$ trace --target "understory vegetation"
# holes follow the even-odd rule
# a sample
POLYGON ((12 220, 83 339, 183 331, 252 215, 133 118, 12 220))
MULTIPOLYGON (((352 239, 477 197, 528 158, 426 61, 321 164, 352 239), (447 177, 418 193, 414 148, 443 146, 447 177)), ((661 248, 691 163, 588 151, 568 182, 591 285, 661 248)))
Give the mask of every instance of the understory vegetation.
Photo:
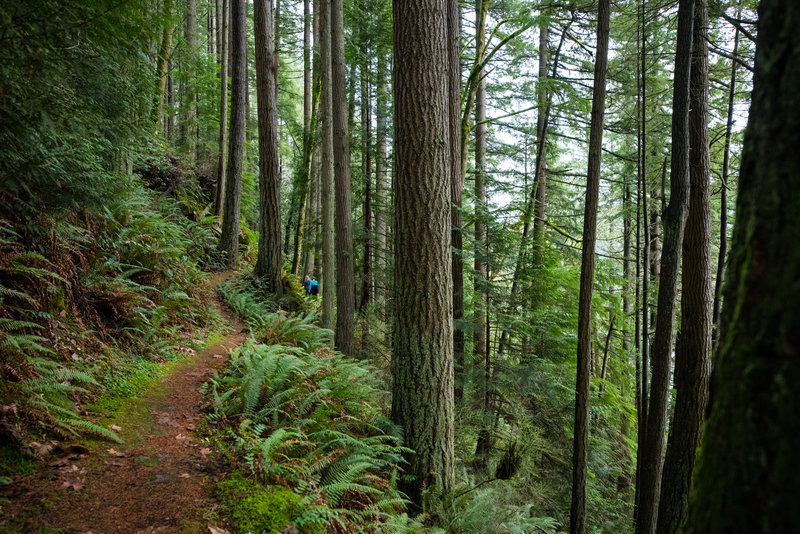
MULTIPOLYGON (((120 405, 115 399, 131 399, 143 391, 165 363, 190 354, 200 347, 203 335, 198 329, 214 329, 221 319, 208 304, 211 294, 204 267, 208 267, 215 236, 211 226, 195 215, 203 200, 197 179, 161 154, 161 159, 141 158, 134 178, 121 177, 115 195, 99 207, 76 211, 66 209, 41 213, 32 218, 11 217, 0 220, 0 344, 3 356, 0 366, 0 430, 7 445, 34 459, 58 446, 58 440, 92 435, 118 441, 120 437, 101 420, 120 405), (158 172, 185 186, 180 195, 168 196, 149 187, 148 178, 158 172)), ((16 474, 16 466, 4 462, 3 471, 16 474)))

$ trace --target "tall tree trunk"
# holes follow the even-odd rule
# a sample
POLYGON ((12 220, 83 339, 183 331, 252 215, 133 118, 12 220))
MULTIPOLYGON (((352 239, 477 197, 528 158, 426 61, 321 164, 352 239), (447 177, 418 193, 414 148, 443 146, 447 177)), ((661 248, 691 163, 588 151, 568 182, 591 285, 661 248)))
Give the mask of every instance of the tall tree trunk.
POLYGON ((689 191, 689 133, 688 129, 690 68, 692 56, 692 33, 694 9, 694 0, 679 0, 677 42, 674 75, 670 201, 663 217, 663 244, 658 299, 658 311, 652 356, 652 376, 646 433, 641 466, 641 492, 636 527, 636 534, 649 534, 655 531, 657 521, 666 421, 666 412, 669 389, 672 344, 673 340, 675 301, 689 191))
POLYGON ((163 29, 158 54, 156 70, 157 76, 157 89, 156 104, 153 110, 154 114, 153 118, 153 122, 156 126, 156 131, 160 131, 164 134, 167 126, 163 111, 165 102, 168 99, 166 94, 168 79, 170 61, 172 54, 172 44, 174 28, 172 21, 173 9, 172 0, 164 0, 163 9, 163 15, 166 20, 163 29))
POLYGON ((322 232, 322 291, 323 295, 322 310, 322 326, 333 331, 335 323, 336 276, 335 267, 336 254, 334 241, 333 170, 333 138, 331 74, 331 6, 329 1, 322 0, 320 7, 320 52, 322 137, 321 158, 322 166, 321 170, 322 232))
POLYGON ((704 434, 685 533, 690 534, 800 532, 800 517, 796 512, 800 486, 795 466, 800 443, 800 420, 797 416, 800 400, 800 337, 800 285, 797 281, 800 263, 796 241, 800 231, 800 155, 800 103, 796 88, 800 75, 800 43, 791 36, 800 23, 798 4, 790 0, 762 0, 760 4, 752 102, 745 134, 734 231, 726 283, 719 356, 715 360, 712 409, 704 434))
POLYGON ((336 241, 337 305, 335 343, 337 349, 347 356, 354 356, 354 319, 355 309, 353 251, 350 152, 350 143, 347 107, 346 74, 344 43, 343 7, 342 0, 331 0, 331 46, 333 135, 335 178, 335 197, 336 241))
POLYGON ((458 148, 450 144, 450 98, 448 84, 440 82, 447 76, 449 66, 448 0, 395 0, 394 5, 396 176, 394 181, 395 201, 395 296, 393 334, 393 387, 392 418, 403 430, 404 444, 415 451, 410 457, 407 473, 415 478, 401 481, 401 488, 420 507, 422 488, 436 484, 446 491, 454 484, 452 289, 445 281, 451 280, 450 217, 452 152, 458 148))
POLYGON ((228 266, 235 266, 238 261, 238 245, 240 210, 242 186, 242 167, 244 147, 246 112, 247 59, 246 54, 246 15, 245 0, 231 0, 231 33, 232 65, 231 110, 230 129, 223 222, 219 248, 225 255, 225 261, 228 266))
MULTIPOLYGON (((363 35, 362 62, 360 69, 361 117, 361 168, 364 187, 363 219, 365 237, 364 248, 363 269, 361 299, 359 308, 362 313, 372 300, 372 251, 373 247, 372 220, 372 187, 371 174, 372 170, 371 131, 371 102, 369 78, 369 51, 367 37, 363 35)), ((367 334, 365 324, 365 340, 367 334)))
MULTIPOLYGON (((724 270, 727 253, 727 234, 728 230, 727 195, 729 179, 730 149, 733 123, 736 82, 738 65, 736 61, 731 61, 731 72, 728 97, 727 118, 723 154, 722 181, 720 195, 720 239, 716 278, 715 282, 712 321, 713 319, 712 334, 712 353, 717 352, 719 341, 719 325, 721 309, 721 290, 724 277, 724 270)), ((737 26, 734 35, 733 57, 737 56, 739 44, 739 30, 737 26)), ((737 18, 741 17, 741 2, 737 12, 737 18)))
POLYGON ((280 179, 278 153, 277 108, 275 88, 278 74, 278 59, 274 49, 273 32, 274 26, 272 6, 272 0, 254 0, 255 54, 257 85, 258 122, 259 140, 259 172, 260 214, 258 252, 255 275, 264 280, 268 291, 277 295, 282 295, 281 272, 282 260, 280 244, 280 179))
POLYGON ((641 272, 641 319, 640 374, 637 374, 640 384, 638 402, 636 477, 634 508, 634 523, 638 518, 639 502, 641 494, 642 478, 641 474, 642 458, 641 453, 644 449, 648 416, 649 386, 649 343, 650 337, 649 314, 650 280, 649 257, 649 230, 647 181, 648 177, 647 158, 647 115, 646 101, 647 73, 646 53, 647 49, 646 0, 641 0, 641 39, 638 88, 638 150, 639 154, 638 171, 637 225, 641 228, 643 242, 637 246, 641 254, 641 260, 637 265, 637 283, 641 272))
POLYGON ((537 159, 535 205, 535 215, 533 223, 534 231, 534 244, 539 250, 543 246, 544 234, 544 223, 546 216, 546 205, 547 173, 545 163, 545 145, 546 141, 545 114, 548 99, 546 86, 544 82, 547 77, 549 31, 549 23, 546 12, 542 12, 539 27, 539 63, 537 87, 537 148, 537 159))
MULTIPOLYGON (((475 104, 475 225, 474 229, 475 241, 474 263, 475 275, 473 284, 475 293, 473 347, 474 356, 473 361, 475 369, 479 369, 486 358, 486 332, 488 285, 486 178, 487 131, 486 118, 486 91, 483 68, 478 74, 478 79, 475 104)), ((478 59, 482 61, 485 49, 485 23, 488 10, 488 0, 476 0, 476 31, 475 40, 478 59)), ((475 390, 482 395, 484 390, 489 385, 485 383, 475 390)), ((483 374, 477 372, 475 376, 483 374)))
POLYGON ((221 217, 223 212, 225 192, 226 172, 227 117, 228 109, 227 103, 228 83, 228 40, 229 0, 221 0, 221 23, 218 28, 218 35, 220 55, 220 104, 219 147, 217 167, 217 183, 214 214, 221 217))
POLYGON ((448 61, 447 80, 449 91, 449 143, 454 149, 451 155, 450 171, 451 201, 451 224, 453 308, 453 320, 455 327, 453 331, 453 347, 455 362, 455 402, 459 403, 463 397, 465 354, 465 336, 462 322, 464 315, 463 266, 462 253, 463 245, 461 208, 464 183, 461 160, 461 151, 454 148, 461 147, 461 106, 460 101, 461 91, 460 42, 460 8, 458 0, 447 0, 447 40, 448 46, 447 57, 448 61))
MULTIPOLYGON (((386 222, 387 206, 387 139, 389 106, 388 101, 387 74, 387 48, 380 42, 377 46, 378 53, 377 62, 376 129, 376 196, 375 217, 375 231, 377 239, 376 262, 375 267, 378 274, 376 282, 376 296, 381 302, 381 306, 385 306, 387 267, 387 226, 386 222)), ((382 313, 385 317, 385 309, 382 313)))
POLYGON ((573 454, 572 497, 570 515, 570 534, 582 534, 586 533, 586 490, 589 408, 592 312, 592 296, 593 292, 597 217, 606 89, 610 12, 610 0, 600 0, 598 7, 598 22, 596 55, 589 141, 587 184, 585 199, 580 286, 579 295, 578 340, 573 454))
POLYGON ((197 0, 186 0, 186 10, 185 33, 187 52, 188 81, 186 82, 184 94, 188 102, 184 119, 182 124, 186 149, 192 163, 197 161, 197 137, 196 133, 197 125, 197 92, 196 83, 197 73, 196 69, 198 44, 197 39, 197 0))
POLYGON ((689 124, 690 132, 690 186, 689 207, 683 244, 683 262, 681 286, 681 332, 676 344, 674 386, 677 391, 663 471, 657 526, 658 534, 676 533, 684 521, 695 457, 707 404, 711 341, 711 244, 709 180, 710 170, 708 130, 708 17, 706 0, 696 0, 691 71, 689 124))
POLYGON ((303 157, 301 173, 304 186, 298 208, 298 212, 305 215, 298 216, 295 229, 292 265, 292 272, 298 275, 302 253, 301 246, 303 229, 307 229, 310 211, 309 209, 304 209, 304 203, 309 206, 313 203, 307 200, 310 191, 313 196, 313 187, 311 187, 311 166, 313 147, 313 141, 311 133, 312 113, 311 64, 311 25, 310 0, 304 0, 303 33, 304 37, 303 60, 304 64, 303 71, 303 157))

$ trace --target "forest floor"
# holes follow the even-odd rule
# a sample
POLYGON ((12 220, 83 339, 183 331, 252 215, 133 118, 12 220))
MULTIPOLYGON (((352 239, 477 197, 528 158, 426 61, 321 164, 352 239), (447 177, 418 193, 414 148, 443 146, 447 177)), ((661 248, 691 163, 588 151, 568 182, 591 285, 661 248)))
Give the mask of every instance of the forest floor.
MULTIPOLYGON (((203 429, 207 424, 203 415, 202 384, 226 363, 228 351, 244 342, 243 325, 218 302, 222 316, 233 326, 223 339, 181 361, 143 395, 129 405, 115 429, 126 440, 124 445, 101 441, 90 442, 90 447, 77 446, 65 447, 68 455, 55 456, 36 474, 18 478, 0 489, 0 500, 6 499, 0 519, 0 532, 94 534, 115 533, 156 534, 206 532, 226 532, 209 526, 216 523, 214 490, 218 482, 227 475, 226 462, 203 429)), ((216 283, 223 277, 218 275, 213 277, 216 283)))

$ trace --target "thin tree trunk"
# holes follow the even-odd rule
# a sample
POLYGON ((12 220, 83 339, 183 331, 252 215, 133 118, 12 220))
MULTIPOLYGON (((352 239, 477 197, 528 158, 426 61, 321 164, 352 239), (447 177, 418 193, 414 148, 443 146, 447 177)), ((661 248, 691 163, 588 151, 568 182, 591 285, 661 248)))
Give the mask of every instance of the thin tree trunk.
MULTIPOLYGON (((486 91, 483 68, 478 74, 475 104, 475 225, 474 229, 475 239, 474 267, 475 271, 474 290, 476 295, 474 309, 473 359, 476 370, 480 370, 481 365, 486 359, 486 325, 487 316, 486 301, 488 294, 487 221, 486 190, 486 156, 487 152, 486 99, 486 91)), ((476 0, 476 53, 480 61, 482 61, 485 49, 485 24, 489 0, 476 0)), ((476 392, 482 394, 489 384, 483 383, 480 387, 476 387, 476 392)), ((475 375, 482 376, 483 372, 475 375)))
POLYGON ((696 0, 694 15, 694 28, 689 111, 690 177, 689 208, 683 242, 683 264, 681 286, 681 332, 676 344, 674 386, 677 391, 663 471, 657 523, 657 534, 672 534, 678 531, 685 519, 696 450, 699 445, 707 401, 711 343, 711 237, 709 182, 710 169, 708 125, 708 17, 706 0, 696 0))
POLYGON ((352 221, 351 181, 350 170, 350 141, 347 109, 346 72, 344 44, 343 5, 342 0, 331 0, 331 46, 333 137, 335 177, 335 192, 336 246, 337 306, 335 343, 337 350, 348 356, 354 356, 354 320, 355 308, 352 221))
MULTIPOLYGON (((455 363, 455 402, 460 404, 463 394, 465 358, 465 336, 462 322, 464 315, 464 292, 462 251, 463 247, 462 222, 462 196, 464 181, 462 174, 461 151, 454 149, 451 155, 452 160, 450 166, 452 249, 451 253, 453 298, 453 321, 455 326, 453 332, 453 347, 455 363)), ((447 26, 448 58, 447 82, 449 90, 449 115, 450 125, 449 142, 452 147, 461 147, 462 140, 461 117, 460 16, 460 8, 458 0, 447 0, 447 26)))
MULTIPOLYGON (((359 307, 361 313, 365 312, 367 306, 371 303, 373 298, 372 293, 373 288, 372 279, 373 244, 372 223, 372 185, 371 174, 372 170, 371 145, 371 100, 369 82, 369 50, 365 36, 362 51, 363 60, 360 71, 361 115, 361 166, 364 188, 363 221, 365 237, 364 248, 361 300, 359 307)), ((364 339, 367 340, 367 324, 364 326, 364 339)))
POLYGON ((219 246, 220 251, 225 254, 225 261, 228 266, 236 266, 238 259, 238 244, 240 209, 242 186, 242 169, 245 131, 246 111, 247 60, 246 55, 246 19, 245 0, 231 0, 231 44, 233 60, 231 98, 231 116, 223 223, 219 246))
POLYGON ((585 199, 580 286, 579 294, 578 339, 573 454, 572 495, 570 514, 570 534, 582 534, 586 533, 586 491, 590 379, 592 308, 594 276, 596 233, 605 104, 610 14, 610 0, 600 0, 598 6, 598 22, 596 55, 589 141, 587 184, 585 199))
POLYGON ((539 28, 539 65, 537 89, 537 146, 542 146, 541 155, 537 149, 537 159, 535 205, 535 215, 533 223, 534 231, 534 243, 538 250, 542 248, 544 239, 544 223, 546 216, 547 171, 545 166, 544 147, 546 142, 545 117, 545 111, 548 99, 544 81, 547 77, 549 30, 549 22, 546 17, 546 13, 542 12, 539 28))
POLYGON ((302 198, 299 203, 298 211, 303 216, 298 216, 294 234, 294 240, 292 266, 292 273, 297 274, 302 256, 301 246, 303 229, 307 229, 310 210, 305 208, 313 203, 308 201, 309 191, 314 189, 311 185, 311 164, 313 148, 313 142, 311 131, 313 108, 311 82, 311 17, 309 0, 304 0, 303 32, 304 38, 303 59, 304 63, 303 72, 303 115, 304 119, 303 128, 303 159, 301 172, 303 184, 302 198))
POLYGON ((228 66, 228 34, 229 0, 221 0, 221 23, 218 29, 218 35, 220 55, 220 104, 219 147, 217 167, 217 187, 214 213, 218 216, 222 216, 225 196, 226 168, 227 120, 228 66))
MULTIPOLYGON (((381 302, 381 307, 385 306, 386 291, 387 247, 387 226, 386 221, 387 207, 387 142, 388 120, 387 55, 386 47, 378 43, 377 72, 376 125, 376 188, 375 231, 377 239, 376 263, 375 267, 378 273, 376 284, 377 297, 381 302)), ((385 317, 385 309, 381 313, 385 317)))
POLYGON ((254 0, 255 54, 257 81, 258 126, 259 134, 259 172, 260 214, 258 252, 255 275, 264 280, 268 291, 278 296, 282 294, 281 273, 282 259, 280 245, 280 177, 278 155, 277 109, 275 87, 278 75, 278 59, 274 49, 273 32, 272 0, 254 0))
POLYGON ((393 334, 393 385, 392 418, 403 429, 404 445, 415 451, 408 459, 407 473, 413 476, 413 480, 401 479, 401 488, 416 506, 421 506, 422 487, 439 486, 445 494, 454 484, 452 289, 445 281, 451 279, 451 177, 452 153, 459 146, 450 144, 450 99, 448 83, 441 83, 448 75, 450 42, 448 38, 447 0, 395 0, 394 7, 396 173, 394 182, 395 220, 395 296, 393 334))
POLYGON ((694 0, 679 0, 677 43, 673 85, 674 89, 672 129, 672 159, 670 178, 670 201, 663 217, 664 234, 658 298, 658 311, 652 357, 652 377, 645 442, 642 454, 641 475, 642 479, 636 528, 636 534, 649 534, 655 531, 658 512, 667 403, 668 398, 674 323, 675 301, 686 217, 689 186, 689 133, 688 129, 690 68, 692 55, 692 36, 694 0))
MULTIPOLYGON (((712 338, 712 353, 717 352, 719 341, 719 325, 721 309, 721 291, 724 274, 727 251, 728 214, 727 209, 727 195, 729 179, 730 150, 734 113, 735 92, 738 65, 736 61, 731 61, 731 74, 729 88, 726 127, 723 153, 722 180, 720 196, 720 237, 719 252, 714 292, 712 338)), ((734 34, 734 43, 732 55, 736 57, 738 52, 739 38, 739 29, 737 28, 734 34)), ((741 4, 737 12, 737 19, 741 14, 741 4)))
POLYGON ((182 125, 185 135, 184 139, 187 152, 192 162, 197 162, 197 137, 196 132, 197 124, 197 94, 196 83, 197 73, 196 69, 197 55, 197 0, 186 0, 187 11, 186 16, 185 34, 188 63, 188 81, 186 82, 184 94, 188 101, 186 108, 186 114, 182 125))
POLYGON ((322 291, 323 295, 322 310, 322 326, 333 331, 335 323, 336 276, 335 269, 336 254, 334 241, 333 172, 333 133, 331 79, 331 9, 330 2, 322 0, 320 7, 320 21, 321 95, 322 139, 321 158, 322 166, 321 170, 322 232, 322 291))
POLYGON ((172 43, 174 27, 171 21, 173 12, 172 0, 164 0, 163 12, 164 16, 167 21, 164 25, 158 55, 156 71, 158 77, 156 103, 154 110, 153 122, 156 126, 156 130, 165 133, 166 127, 166 122, 163 111, 165 102, 170 60, 172 55, 172 43))

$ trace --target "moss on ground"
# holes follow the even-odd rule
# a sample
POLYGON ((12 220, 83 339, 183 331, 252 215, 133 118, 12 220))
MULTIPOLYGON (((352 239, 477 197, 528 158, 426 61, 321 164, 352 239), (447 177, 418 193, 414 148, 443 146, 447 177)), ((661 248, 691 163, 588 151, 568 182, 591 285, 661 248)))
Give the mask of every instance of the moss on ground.
POLYGON ((284 486, 264 486, 244 477, 240 471, 232 473, 231 478, 218 484, 216 493, 222 502, 222 515, 230 521, 234 534, 283 532, 288 528, 292 531, 302 534, 322 534, 328 531, 322 523, 308 523, 298 526, 297 519, 305 510, 303 498, 284 486))

